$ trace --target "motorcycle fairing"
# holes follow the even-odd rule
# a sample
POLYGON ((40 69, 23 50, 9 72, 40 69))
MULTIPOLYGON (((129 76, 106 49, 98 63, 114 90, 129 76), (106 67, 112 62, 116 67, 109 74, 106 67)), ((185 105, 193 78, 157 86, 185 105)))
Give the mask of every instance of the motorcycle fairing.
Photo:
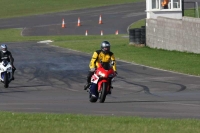
POLYGON ((98 80, 99 82, 99 77, 95 74, 94 74, 91 79, 91 83, 97 84, 98 80))
MULTIPOLYGON (((101 87, 103 82, 107 83, 107 80, 105 79, 103 79, 99 81, 98 84, 98 92, 102 91, 101 90, 101 87)), ((108 92, 108 87, 107 90, 108 92)))
POLYGON ((4 76, 6 72, 2 72, 1 74, 1 78, 4 79, 4 76))
MULTIPOLYGON (((1 77, 3 80, 4 81, 5 74, 8 72, 2 72, 1 75, 1 77)), ((8 74, 8 79, 10 79, 10 74, 8 74)))
POLYGON ((90 93, 93 94, 98 98, 97 84, 93 83, 91 83, 90 88, 90 93))

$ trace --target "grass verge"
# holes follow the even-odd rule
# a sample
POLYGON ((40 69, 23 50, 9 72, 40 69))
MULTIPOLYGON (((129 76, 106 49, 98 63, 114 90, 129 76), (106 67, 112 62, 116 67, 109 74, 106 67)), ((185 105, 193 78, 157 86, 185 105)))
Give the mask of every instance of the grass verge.
POLYGON ((95 7, 101 6, 118 4, 136 2, 140 2, 145 0, 142 0, 99 0, 1 0, 0 3, 0 18, 5 18, 14 17, 31 15, 45 13, 55 12, 72 10, 79 9, 95 7))
MULTIPOLYGON (((8 132, 16 133, 51 133, 82 132, 80 133, 94 132, 98 133, 111 132, 119 133, 124 132, 139 133, 137 132, 148 133, 153 133, 158 132, 167 133, 171 132, 176 133, 195 133, 200 132, 200 121, 191 119, 173 120, 175 119, 154 119, 135 117, 112 117, 90 116, 63 114, 32 114, 10 113, 0 112, 0 133, 10 133, 8 132)), ((6 30, 0 30, 0 42, 12 42, 48 40, 54 40, 54 45, 78 50, 83 52, 90 53, 99 48, 101 41, 106 40, 110 41, 112 45, 112 50, 118 59, 126 60, 128 61, 159 68, 197 75, 200 75, 199 60, 199 54, 182 53, 180 52, 151 49, 147 47, 137 47, 128 45, 129 41, 128 38, 121 37, 124 35, 112 36, 58 36, 24 37, 20 36, 21 30, 13 29, 6 30)), ((111 4, 116 4, 128 2, 133 2, 133 0, 112 0, 108 2, 107 0, 96 1, 92 0, 73 1, 67 0, 54 0, 28 1, 20 0, 16 1, 10 0, 0 0, 0 12, 1 10, 0 18, 19 16, 66 10, 69 10, 111 4), (86 4, 90 2, 90 5, 86 4)))
POLYGON ((112 45, 111 50, 114 52, 117 59, 124 60, 135 63, 144 65, 158 68, 167 70, 179 72, 187 74, 196 75, 200 75, 200 61, 199 63, 200 54, 195 54, 182 52, 162 50, 157 49, 153 49, 146 47, 138 47, 130 45, 129 44, 129 38, 125 37, 122 37, 126 35, 116 35, 94 36, 46 36, 24 37, 20 36, 20 34, 21 30, 15 29, 11 29, 7 30, 0 30, 0 35, 1 33, 0 39, 2 42, 19 41, 31 41, 48 40, 52 40, 54 41, 53 45, 56 45, 61 47, 73 49, 84 52, 92 54, 93 51, 100 48, 100 43, 104 40, 108 40, 111 44, 112 45), (12 38, 10 38, 11 33, 12 34, 12 38))
POLYGON ((196 133, 200 132, 200 121, 193 119, 155 119, 135 117, 123 117, 101 116, 86 116, 82 115, 60 114, 44 114, 18 113, 0 112, 0 121, 1 133, 90 133, 88 132, 103 133, 109 132, 116 133, 120 133, 124 132, 131 133, 161 133, 159 132, 166 133, 196 133))
MULTIPOLYGON (((145 19, 142 19, 133 23, 129 26, 129 29, 137 28, 141 28, 141 26, 145 26, 145 19)), ((195 17, 196 15, 195 14, 195 10, 193 9, 187 9, 184 11, 184 15, 188 17, 195 17)), ((200 9, 199 8, 199 10, 200 10, 200 9)))

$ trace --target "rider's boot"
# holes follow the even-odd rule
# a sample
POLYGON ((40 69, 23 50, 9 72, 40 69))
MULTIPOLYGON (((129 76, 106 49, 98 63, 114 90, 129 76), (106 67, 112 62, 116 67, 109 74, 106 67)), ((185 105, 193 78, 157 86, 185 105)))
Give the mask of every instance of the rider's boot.
POLYGON ((15 66, 12 70, 12 76, 11 80, 14 80, 14 73, 16 69, 15 66))
POLYGON ((112 82, 111 78, 109 82, 110 90, 109 89, 108 94, 111 94, 111 89, 113 89, 112 82))
POLYGON ((113 93, 111 91, 112 88, 113 90, 113 85, 112 87, 110 83, 110 88, 108 92, 108 94, 109 94, 113 93))
POLYGON ((87 90, 89 87, 91 83, 91 78, 94 72, 90 72, 90 70, 87 76, 87 82, 85 86, 84 84, 84 90, 87 90))
POLYGON ((108 94, 111 94, 111 88, 108 92, 108 94))
POLYGON ((87 82, 85 86, 84 84, 84 90, 87 90, 89 88, 90 84, 90 83, 87 82))

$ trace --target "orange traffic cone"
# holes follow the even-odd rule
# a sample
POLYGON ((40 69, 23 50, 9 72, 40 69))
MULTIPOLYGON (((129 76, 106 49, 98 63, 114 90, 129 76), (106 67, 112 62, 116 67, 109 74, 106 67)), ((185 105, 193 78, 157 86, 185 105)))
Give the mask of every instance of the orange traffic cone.
POLYGON ((115 35, 118 35, 118 29, 115 33, 115 35))
POLYGON ((101 29, 101 36, 103 36, 103 31, 101 29))
POLYGON ((80 19, 79 17, 78 20, 77 26, 81 26, 80 19))
POLYGON ((62 21, 62 28, 63 28, 67 27, 65 25, 64 18, 62 21))
POLYGON ((99 24, 103 24, 102 19, 100 14, 99 20, 99 24))
POLYGON ((88 31, 86 29, 85 36, 89 35, 88 34, 88 31))

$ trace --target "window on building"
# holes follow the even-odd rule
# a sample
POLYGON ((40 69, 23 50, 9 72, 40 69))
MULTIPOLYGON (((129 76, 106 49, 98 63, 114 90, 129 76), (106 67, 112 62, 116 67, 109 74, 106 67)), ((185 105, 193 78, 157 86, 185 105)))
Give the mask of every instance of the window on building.
POLYGON ((159 9, 159 4, 160 0, 152 0, 152 9, 159 9))
POLYGON ((148 0, 152 3, 149 5, 151 5, 150 9, 155 10, 162 10, 165 9, 163 10, 170 9, 171 10, 176 9, 174 10, 179 9, 181 9, 181 4, 182 0, 148 0))
POLYGON ((173 8, 180 8, 180 0, 173 0, 173 8))

